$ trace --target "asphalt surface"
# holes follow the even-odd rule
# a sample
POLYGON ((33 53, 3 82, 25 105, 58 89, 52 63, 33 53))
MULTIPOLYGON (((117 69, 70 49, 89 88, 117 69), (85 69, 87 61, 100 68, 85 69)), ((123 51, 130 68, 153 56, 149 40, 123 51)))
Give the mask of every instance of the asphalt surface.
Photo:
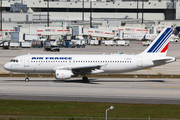
POLYGON ((56 80, 53 78, 30 78, 30 82, 25 82, 23 78, 0 78, 0 95, 1 93, 0 99, 12 99, 31 100, 35 100, 58 101, 70 101, 93 102, 105 102, 128 103, 140 103, 151 104, 149 103, 156 104, 180 104, 180 92, 179 94, 180 86, 180 79, 152 79, 126 78, 90 78, 90 83, 83 83, 81 78, 75 78, 65 81, 56 80))

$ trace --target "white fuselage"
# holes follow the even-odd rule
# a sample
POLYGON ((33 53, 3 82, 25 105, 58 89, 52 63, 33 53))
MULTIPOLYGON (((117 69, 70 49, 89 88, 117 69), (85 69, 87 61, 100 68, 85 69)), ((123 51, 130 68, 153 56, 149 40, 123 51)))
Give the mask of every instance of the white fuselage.
MULTIPOLYGON (((132 71, 136 70, 141 69, 152 67, 155 65, 152 61, 153 58, 149 56, 133 55, 84 55, 62 55, 58 54, 54 55, 41 55, 36 54, 32 55, 25 55, 14 58, 15 59, 19 61, 17 62, 10 62, 6 64, 4 66, 7 70, 16 72, 31 73, 54 73, 56 69, 64 69, 74 67, 78 67, 96 65, 101 65, 101 70, 103 70, 105 74, 106 73, 119 73, 132 71)), ((165 63, 160 62, 162 63, 156 64, 156 66, 161 65, 165 63)))

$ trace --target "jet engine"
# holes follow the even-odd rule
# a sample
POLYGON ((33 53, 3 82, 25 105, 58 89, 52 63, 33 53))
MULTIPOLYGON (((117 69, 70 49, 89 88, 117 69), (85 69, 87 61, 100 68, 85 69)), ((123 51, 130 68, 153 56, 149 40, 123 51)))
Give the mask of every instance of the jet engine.
POLYGON ((70 79, 73 74, 71 70, 57 70, 55 71, 56 79, 62 80, 65 79, 70 79))

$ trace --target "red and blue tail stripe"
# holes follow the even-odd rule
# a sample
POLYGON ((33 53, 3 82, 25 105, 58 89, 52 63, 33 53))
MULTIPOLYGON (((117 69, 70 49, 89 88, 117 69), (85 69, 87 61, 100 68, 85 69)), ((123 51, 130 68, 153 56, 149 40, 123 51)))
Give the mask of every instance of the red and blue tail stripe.
POLYGON ((168 49, 169 42, 169 39, 172 33, 172 30, 174 29, 170 28, 166 28, 166 30, 161 33, 160 36, 158 36, 157 40, 156 38, 154 42, 155 42, 147 52, 148 53, 160 53, 158 52, 162 53, 167 51, 166 50, 168 49))

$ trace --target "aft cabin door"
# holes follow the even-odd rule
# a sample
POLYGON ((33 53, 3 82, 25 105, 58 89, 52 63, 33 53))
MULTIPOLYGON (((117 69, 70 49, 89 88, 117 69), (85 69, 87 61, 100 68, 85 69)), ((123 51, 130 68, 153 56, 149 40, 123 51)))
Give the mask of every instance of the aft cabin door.
POLYGON ((24 67, 29 67, 29 57, 25 57, 24 60, 24 67))
POLYGON ((137 60, 137 67, 142 67, 142 57, 138 57, 137 60))

